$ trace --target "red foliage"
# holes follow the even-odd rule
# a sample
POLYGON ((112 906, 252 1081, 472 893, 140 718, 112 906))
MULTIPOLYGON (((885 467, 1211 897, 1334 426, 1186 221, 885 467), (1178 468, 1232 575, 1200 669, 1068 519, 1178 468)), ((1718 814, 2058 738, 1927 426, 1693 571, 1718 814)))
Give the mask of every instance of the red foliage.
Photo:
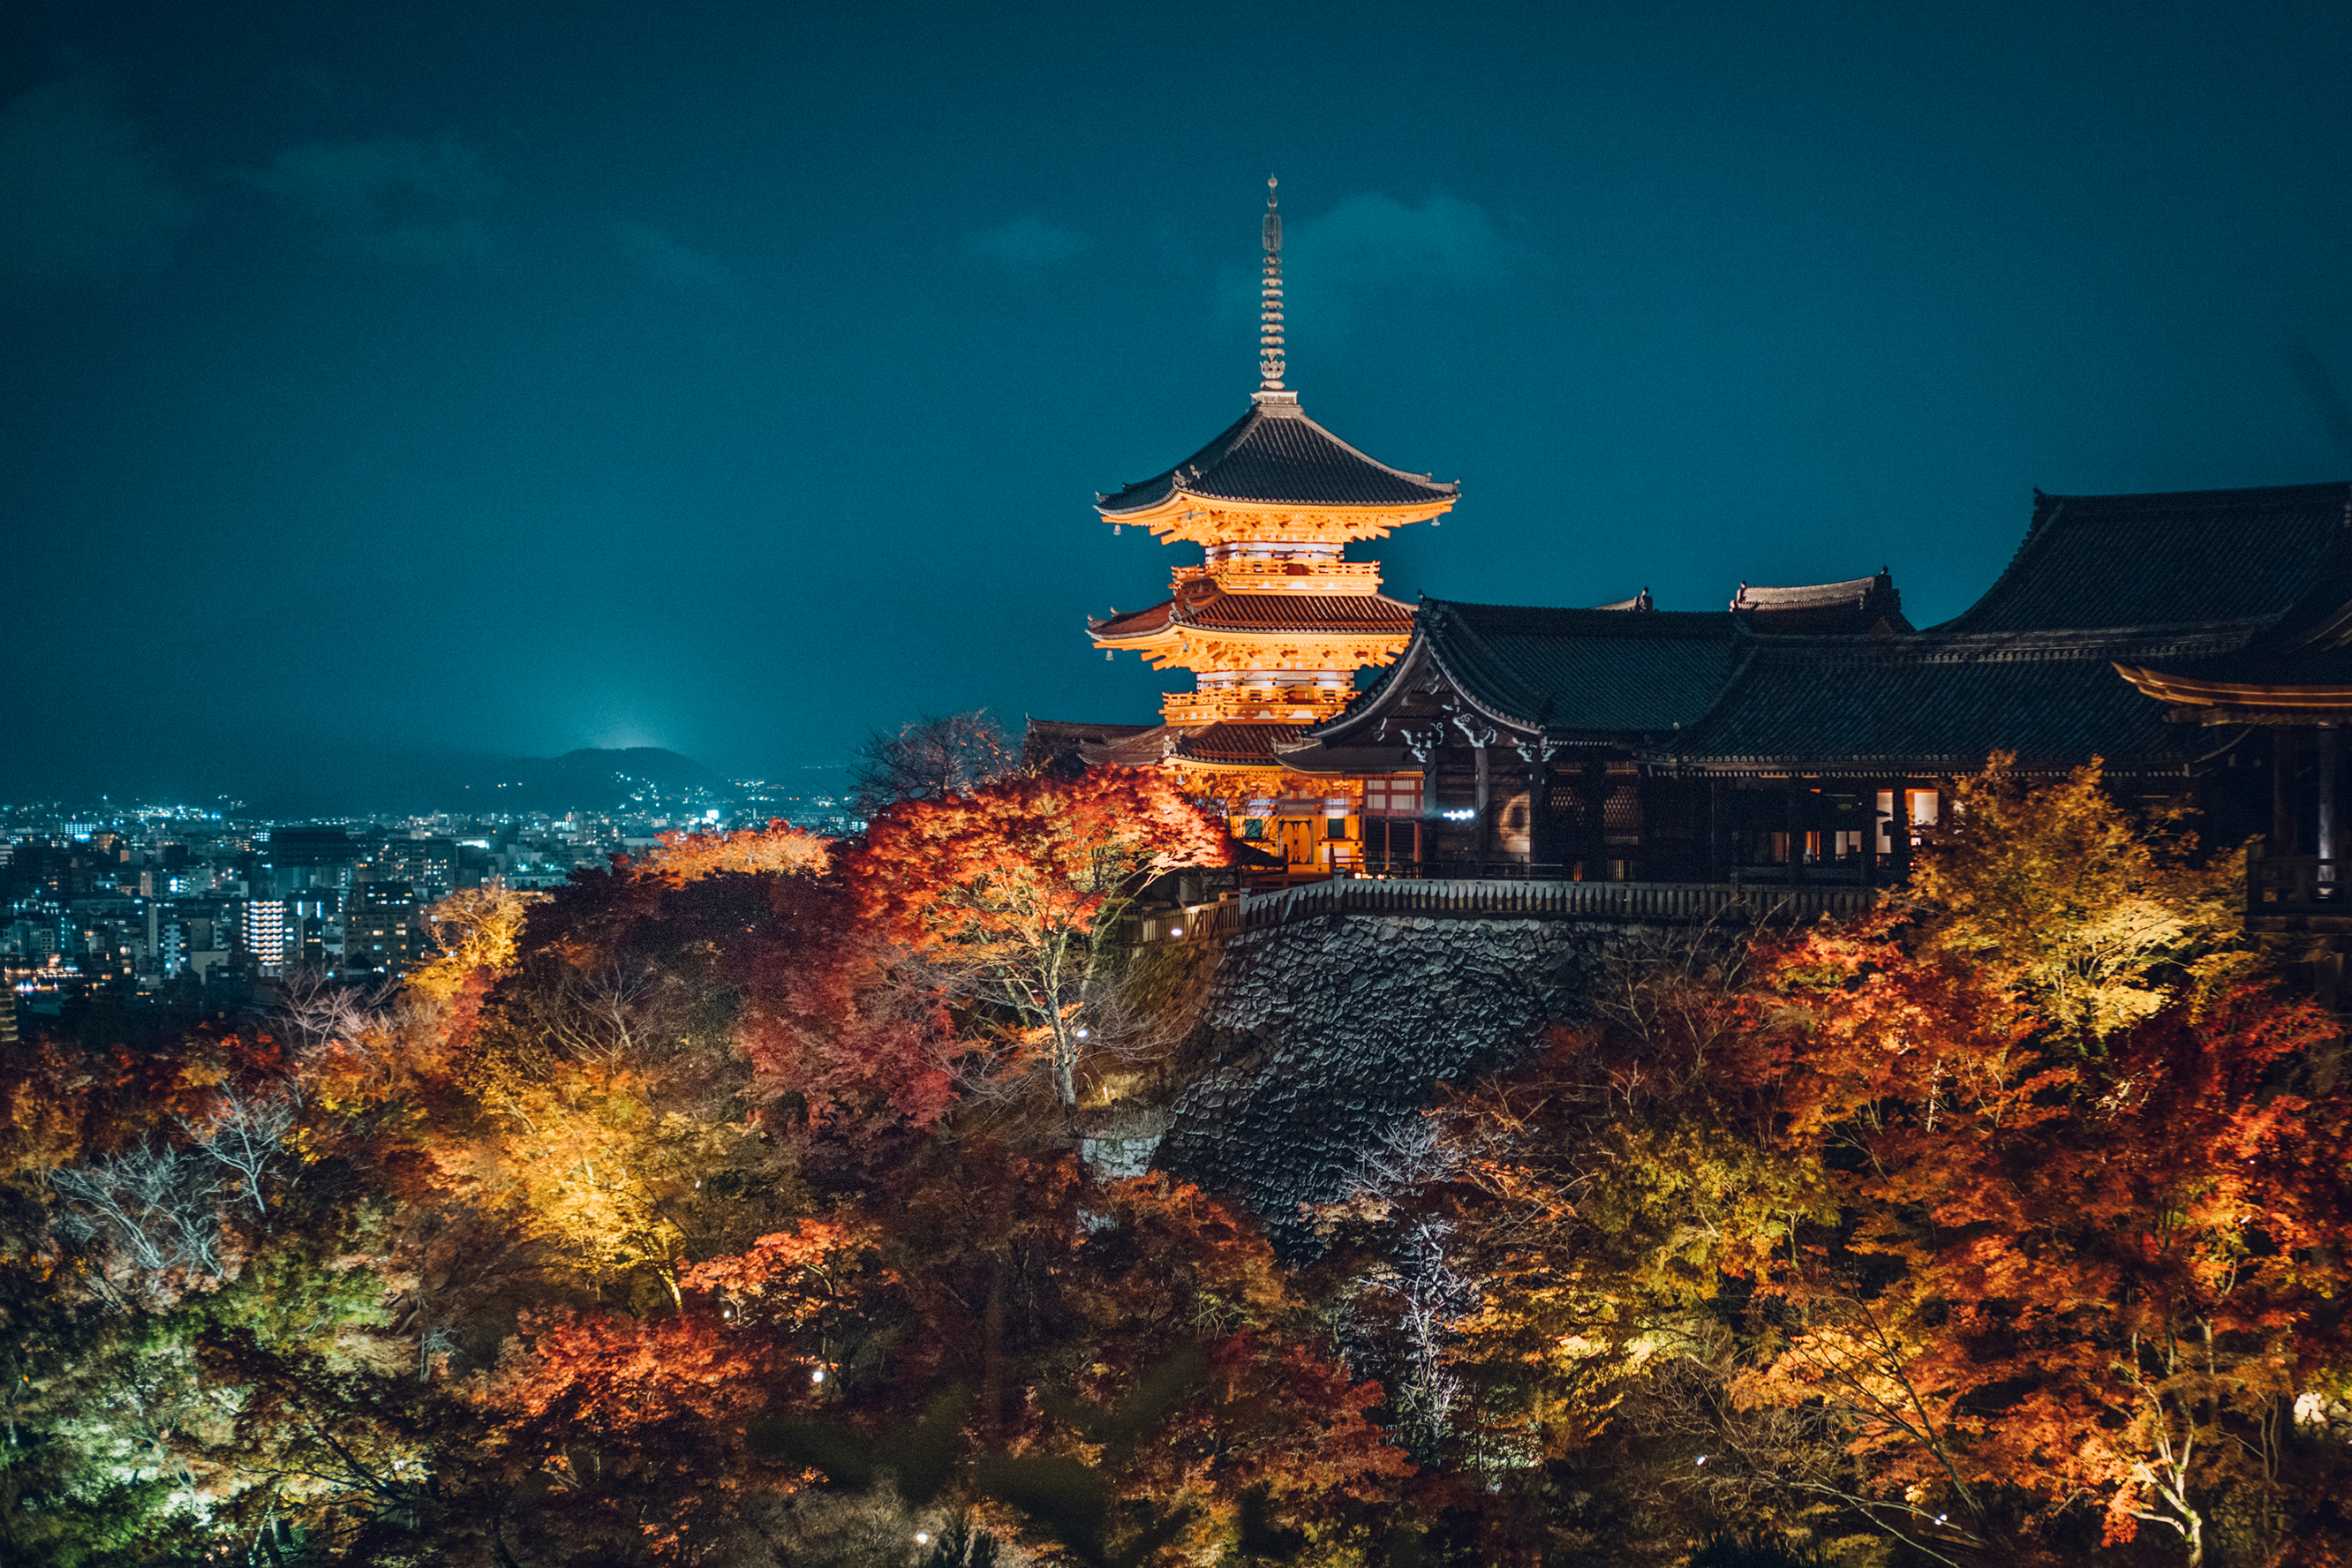
POLYGON ((1233 847, 1226 830, 1185 797, 1167 773, 1157 770, 1099 768, 1075 779, 1039 777, 999 782, 965 795, 894 805, 875 819, 849 876, 862 914, 892 938, 913 948, 1026 943, 1054 931, 1088 932, 1140 873, 1229 864, 1233 847))
POLYGON ((636 864, 642 873, 677 886, 719 872, 762 873, 819 877, 829 869, 830 855, 826 839, 776 818, 761 828, 727 832, 668 834, 636 864))
POLYGON ((642 867, 581 872, 551 900, 532 909, 522 937, 522 971, 516 984, 539 984, 531 966, 558 962, 578 973, 649 967, 735 995, 738 1046, 754 1068, 765 1123, 782 1133, 860 1140, 934 1124, 952 1100, 938 1044, 946 1030, 933 1009, 909 1005, 902 990, 889 984, 875 945, 856 927, 848 896, 837 882, 798 871, 736 869, 734 842, 754 837, 750 858, 798 858, 817 841, 793 829, 772 829, 642 867))
POLYGON ((1941 951, 1906 952, 1884 923, 1853 935, 1820 931, 1785 946, 1761 966, 1763 986, 1802 1008, 1802 1036, 1786 1034, 1790 1139, 1828 1154, 1828 1176, 1854 1219, 1846 1250, 1781 1264, 1769 1288, 1795 1315, 1786 1352, 1745 1386, 1749 1398, 1797 1402, 1825 1396, 1847 1411, 1879 1480, 1990 1531, 1995 1491, 2021 1487, 2051 1505, 2095 1496, 2111 1510, 2110 1539, 2128 1540, 2142 1519, 2194 1533, 2193 1494, 2225 1479, 2263 1489, 2263 1413, 2352 1347, 2331 1301, 2330 1258, 2352 1244, 2352 1132, 2340 1100, 2316 1106, 2268 1082, 2283 1060, 2331 1038, 2336 1026, 2315 1006, 2251 984, 2165 1009, 2113 1037, 2105 1058, 2087 1057, 1977 968, 1941 951))
POLYGON ((1094 1031, 1088 1010, 1108 1003, 1117 965, 1106 950, 1118 919, 1151 875, 1182 867, 1224 865, 1233 852, 1225 828, 1190 802, 1167 774, 1157 770, 1097 769, 1073 781, 1044 776, 1000 782, 962 795, 894 804, 873 820, 865 849, 846 868, 857 910, 868 928, 929 966, 940 994, 974 1005, 976 1079, 1015 1082, 1042 1061, 1065 1105, 1077 1103, 1080 1059, 1094 1031))
POLYGON ((478 1387, 478 1397, 492 1420, 491 1441, 526 1478, 521 1495, 547 1497, 574 1540, 603 1528, 623 1539, 638 1538, 657 1555, 694 1556, 698 1543, 724 1528, 748 1492, 795 1490, 802 1478, 764 1466, 744 1447, 744 1426, 772 1407, 780 1361, 765 1337, 733 1332, 713 1314, 697 1312, 645 1321, 622 1316, 560 1310, 527 1316, 496 1373, 478 1387))
POLYGON ((880 1242, 879 1226, 857 1215, 847 1219, 799 1221, 793 1230, 762 1236, 748 1252, 697 1264, 679 1276, 682 1290, 719 1293, 734 1321, 785 1330, 835 1330, 861 1305, 860 1293, 897 1284, 898 1275, 868 1265, 880 1242))
POLYGON ((1179 1348, 1196 1343, 1207 1352, 1206 1377, 1132 1451, 1112 1463, 1113 1480, 1123 1495, 1165 1504, 1181 1497, 1204 1506, 1203 1524, 1229 1521, 1245 1492, 1261 1488, 1285 1524, 1329 1523, 1349 1514, 1349 1505, 1392 1506, 1414 1466, 1370 1415, 1385 1399, 1379 1384, 1355 1382, 1322 1351, 1322 1328, 1261 1234, 1230 1209, 1191 1186, 1155 1177, 1108 1183, 1087 1204, 1112 1224, 1087 1237, 1062 1275, 1076 1316, 1072 1329, 1088 1365, 1080 1391, 1107 1407, 1179 1348))
POLYGON ((935 1008, 889 984, 876 947, 849 920, 846 899, 838 888, 776 878, 768 890, 774 923, 735 948, 729 972, 742 1001, 737 1037, 771 1103, 790 1098, 793 1107, 776 1121, 862 1141, 900 1129, 925 1130, 945 1114, 953 1092, 941 1059, 949 1028, 935 1008))
POLYGON ((0 1064, 0 1175, 72 1163, 81 1159, 115 1153, 159 1134, 176 1139, 182 1120, 198 1121, 215 1110, 221 1085, 253 1090, 283 1080, 291 1071, 280 1042, 269 1032, 204 1024, 183 1035, 138 1048, 124 1045, 83 1051, 47 1036, 21 1042, 0 1064))

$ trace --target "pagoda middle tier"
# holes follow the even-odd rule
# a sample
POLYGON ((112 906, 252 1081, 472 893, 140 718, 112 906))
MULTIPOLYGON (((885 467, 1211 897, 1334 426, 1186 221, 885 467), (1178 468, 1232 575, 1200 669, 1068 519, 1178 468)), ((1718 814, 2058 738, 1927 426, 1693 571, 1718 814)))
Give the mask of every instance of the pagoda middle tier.
POLYGON ((1350 700, 1356 671, 1391 663, 1410 642, 1413 606, 1383 595, 1376 563, 1345 560, 1348 542, 1383 537, 1393 528, 1438 516, 1454 505, 1459 487, 1390 468, 1341 441, 1306 416, 1294 391, 1261 390, 1246 415, 1185 463, 1098 500, 1097 510, 1108 521, 1143 526, 1163 540, 1200 544, 1203 562, 1175 570, 1170 599, 1143 610, 1088 621, 1096 647, 1137 651, 1158 668, 1194 670, 1195 690, 1171 694, 1162 701, 1165 723, 1186 730, 1218 723, 1295 725, 1332 718, 1350 700))

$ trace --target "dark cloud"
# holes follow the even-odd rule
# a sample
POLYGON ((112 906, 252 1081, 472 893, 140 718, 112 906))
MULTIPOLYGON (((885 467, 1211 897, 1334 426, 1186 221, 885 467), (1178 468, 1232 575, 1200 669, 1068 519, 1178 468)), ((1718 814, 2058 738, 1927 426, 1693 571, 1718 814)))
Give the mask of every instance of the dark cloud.
POLYGON ((1466 481, 1457 514, 1365 548, 1397 596, 1590 605, 1650 586, 1664 605, 1719 606, 1739 581, 1821 582, 1891 565, 1916 620, 1958 614, 2011 559, 2038 486, 2074 493, 2281 483, 2344 475, 2333 387, 2352 395, 2351 202, 2351 5, 2191 6, 2150 27, 2118 5, 1383 6, 1304 0, 1242 36, 1186 6, 877 7, 474 4, 173 5, 30 0, 0 10, 0 526, 12 588, 0 632, 20 720, 0 742, 0 773, 240 756, 262 737, 314 735, 508 756, 651 740, 737 773, 837 758, 868 731, 929 710, 1140 721, 1182 676, 1087 648, 1078 615, 1158 598, 1187 552, 1098 521, 1093 493, 1181 459, 1234 416, 1256 361, 1256 239, 1267 172, 1278 169, 1287 233, 1290 374, 1319 419, 1383 459, 1466 481), (71 280, 158 257, 170 268, 130 287, 71 280))
POLYGON ((119 110, 103 84, 87 78, 52 83, 26 91, 0 112, 0 277, 41 282, 153 264, 163 258, 169 236, 193 216, 193 205, 145 151, 139 128, 119 110))
POLYGON ((488 224, 488 210, 503 185, 474 150, 448 139, 432 142, 400 136, 310 142, 285 148, 266 169, 243 174, 245 181, 278 198, 310 220, 326 242, 391 261, 460 264, 486 261, 497 249, 488 224))
POLYGON ((1081 231, 1034 216, 1024 216, 994 226, 967 233, 962 243, 966 256, 998 266, 1016 274, 1032 275, 1077 257, 1090 247, 1091 238, 1081 231))
POLYGON ((739 280, 731 268, 713 256, 683 244, 659 229, 641 223, 625 222, 612 226, 611 236, 625 256, 646 275, 657 281, 690 291, 716 295, 730 294, 739 288, 739 280))

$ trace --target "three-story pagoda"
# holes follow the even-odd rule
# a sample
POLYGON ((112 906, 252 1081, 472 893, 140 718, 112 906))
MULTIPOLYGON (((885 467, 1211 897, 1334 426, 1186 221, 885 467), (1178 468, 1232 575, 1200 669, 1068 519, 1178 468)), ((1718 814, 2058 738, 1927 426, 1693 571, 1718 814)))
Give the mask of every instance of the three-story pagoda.
POLYGON ((1296 741, 1303 726, 1335 717, 1354 694, 1357 671, 1391 665, 1410 643, 1414 606, 1382 594, 1377 563, 1347 560, 1346 546, 1445 512, 1457 500, 1458 486, 1388 467, 1339 439, 1307 416, 1285 382, 1280 219, 1271 179, 1264 231, 1259 388, 1241 418, 1183 463, 1097 500, 1098 513, 1116 525, 1141 525, 1164 541, 1201 545, 1202 563, 1175 569, 1170 599, 1142 610, 1088 621, 1096 647, 1138 652, 1158 668, 1192 670, 1195 689, 1168 694, 1161 706, 1165 727, 1121 744, 1122 760, 1139 760, 1148 749, 1192 777, 1197 794, 1230 799, 1286 794, 1299 782, 1276 761, 1276 747, 1296 741))

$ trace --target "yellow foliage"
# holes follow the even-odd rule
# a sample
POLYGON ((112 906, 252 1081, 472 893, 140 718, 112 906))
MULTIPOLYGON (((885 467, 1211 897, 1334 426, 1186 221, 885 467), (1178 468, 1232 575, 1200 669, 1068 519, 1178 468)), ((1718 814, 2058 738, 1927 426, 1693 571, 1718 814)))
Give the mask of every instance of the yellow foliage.
POLYGON ((426 919, 438 952, 406 975, 408 989, 436 1003, 446 1003, 478 968, 499 973, 512 964, 528 906, 543 897, 495 886, 455 891, 427 910, 426 919))
POLYGON ((714 1173, 772 1165, 776 1161, 757 1129, 740 1121, 716 1121, 658 1109, 640 1074, 595 1063, 562 1062, 539 1080, 494 1084, 482 1096, 496 1130, 476 1151, 475 1180, 514 1201, 524 1233, 550 1245, 584 1279, 596 1284, 646 1268, 657 1276, 675 1300, 705 1180, 714 1173))
POLYGON ((2085 1046, 2094 1046, 2160 1009, 2183 981, 2200 995, 2251 962, 2232 896, 2242 871, 2242 854, 2223 855, 2201 868, 2189 862, 2194 840, 2167 834, 2171 818, 2137 823, 2104 789, 2098 762, 2032 789, 2012 770, 2013 757, 1997 753, 1979 774, 1958 782, 1955 809, 1924 849, 1909 887, 1912 897, 1932 911, 1928 942, 1985 967, 2085 1046))

